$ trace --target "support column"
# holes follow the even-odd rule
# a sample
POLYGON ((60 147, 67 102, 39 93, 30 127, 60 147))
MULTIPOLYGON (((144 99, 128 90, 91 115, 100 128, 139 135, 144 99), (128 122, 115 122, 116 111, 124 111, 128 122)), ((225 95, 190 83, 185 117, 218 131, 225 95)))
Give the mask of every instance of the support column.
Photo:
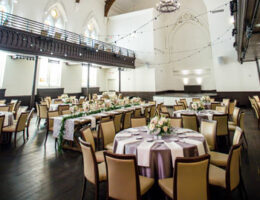
POLYGON ((259 82, 260 85, 260 71, 258 59, 259 58, 255 58, 257 68, 258 72, 259 82))
POLYGON ((37 75, 38 61, 38 56, 35 56, 35 60, 34 73, 33 82, 32 91, 30 103, 30 108, 33 108, 35 103, 35 94, 36 80, 37 75))
POLYGON ((119 72, 119 93, 121 93, 121 70, 122 72, 121 68, 118 68, 119 72))
POLYGON ((90 69, 91 65, 92 64, 88 63, 88 71, 87 84, 87 95, 88 99, 89 97, 90 92, 89 94, 90 81, 90 69))

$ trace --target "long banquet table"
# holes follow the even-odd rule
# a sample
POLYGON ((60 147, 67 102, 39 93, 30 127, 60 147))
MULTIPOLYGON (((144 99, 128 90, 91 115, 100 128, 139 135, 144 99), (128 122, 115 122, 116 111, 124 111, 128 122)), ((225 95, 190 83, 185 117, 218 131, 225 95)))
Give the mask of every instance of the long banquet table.
POLYGON ((114 153, 121 154, 133 154, 137 156, 137 162, 140 169, 141 175, 154 178, 167 178, 173 176, 173 170, 176 157, 190 157, 203 155, 209 152, 208 147, 203 135, 199 133, 189 129, 176 128, 172 128, 170 135, 164 135, 161 139, 157 139, 152 135, 150 135, 146 127, 137 127, 123 130, 116 135, 113 148, 114 153))

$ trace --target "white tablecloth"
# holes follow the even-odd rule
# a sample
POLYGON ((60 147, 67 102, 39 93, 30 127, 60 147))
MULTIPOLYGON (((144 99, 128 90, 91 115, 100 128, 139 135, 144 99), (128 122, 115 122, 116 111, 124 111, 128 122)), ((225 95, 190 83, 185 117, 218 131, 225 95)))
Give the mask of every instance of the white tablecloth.
POLYGON ((1 110, 0 115, 5 115, 4 127, 5 126, 9 126, 13 125, 14 121, 13 113, 11 112, 2 112, 1 110))

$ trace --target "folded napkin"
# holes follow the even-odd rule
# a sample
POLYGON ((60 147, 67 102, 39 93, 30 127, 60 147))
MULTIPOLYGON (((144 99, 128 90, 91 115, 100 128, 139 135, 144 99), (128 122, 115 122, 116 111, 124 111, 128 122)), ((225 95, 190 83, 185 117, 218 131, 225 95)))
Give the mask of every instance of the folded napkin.
POLYGON ((189 136, 194 137, 204 137, 202 134, 198 133, 188 133, 185 135, 189 136))
POLYGON ((198 150, 199 156, 206 154, 205 153, 205 151, 204 147, 203 142, 195 140, 189 139, 188 140, 187 138, 182 140, 183 142, 196 145, 198 150))
POLYGON ((180 133, 185 133, 193 131, 189 129, 177 129, 176 132, 177 133, 182 134, 180 133))
POLYGON ((155 143, 156 142, 147 142, 145 141, 141 143, 137 148, 138 165, 138 166, 149 167, 150 165, 150 151, 152 147, 155 143))
POLYGON ((174 142, 168 142, 170 143, 165 142, 165 145, 171 150, 172 164, 174 168, 175 164, 176 157, 184 157, 183 148, 178 144, 174 142))
POLYGON ((118 143, 117 148, 115 153, 120 154, 124 154, 124 148, 126 144, 134 143, 138 141, 139 141, 141 140, 137 140, 136 137, 134 137, 127 139, 118 141, 118 143))
POLYGON ((129 137, 133 135, 130 133, 119 133, 115 136, 118 137, 129 137))

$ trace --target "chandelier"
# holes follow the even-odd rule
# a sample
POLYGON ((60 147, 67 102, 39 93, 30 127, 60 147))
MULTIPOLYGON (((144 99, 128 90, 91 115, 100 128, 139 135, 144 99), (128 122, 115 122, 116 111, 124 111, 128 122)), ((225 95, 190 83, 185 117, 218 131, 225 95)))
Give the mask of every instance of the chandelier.
POLYGON ((163 13, 167 13, 174 12, 180 8, 180 5, 179 0, 160 0, 160 3, 157 4, 156 7, 159 12, 163 13))

